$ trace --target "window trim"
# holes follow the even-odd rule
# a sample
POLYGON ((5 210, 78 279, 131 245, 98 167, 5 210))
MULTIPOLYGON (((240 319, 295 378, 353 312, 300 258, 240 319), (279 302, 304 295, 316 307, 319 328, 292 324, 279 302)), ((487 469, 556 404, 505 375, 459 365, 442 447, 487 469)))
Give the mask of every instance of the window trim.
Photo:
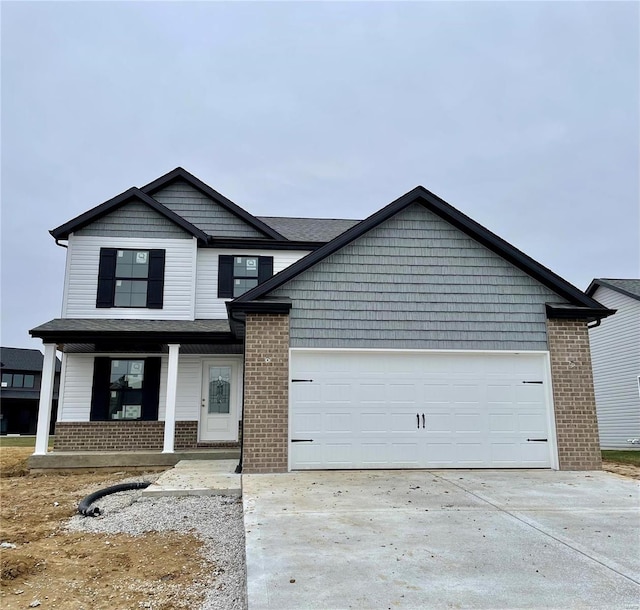
POLYGON ((98 281, 96 299, 96 308, 139 309, 163 309, 163 301, 166 251, 161 249, 142 248, 101 248, 99 254, 98 281), (147 278, 140 278, 118 277, 116 272, 118 251, 148 252, 147 278), (115 305, 116 284, 118 280, 125 281, 145 281, 147 285, 145 305, 115 305))

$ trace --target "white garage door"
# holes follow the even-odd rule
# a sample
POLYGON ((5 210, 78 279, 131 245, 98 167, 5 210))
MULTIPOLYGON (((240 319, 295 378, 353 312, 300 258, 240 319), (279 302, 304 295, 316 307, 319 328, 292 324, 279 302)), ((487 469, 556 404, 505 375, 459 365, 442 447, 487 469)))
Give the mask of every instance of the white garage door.
POLYGON ((552 443, 549 434, 548 382, 544 354, 495 354, 403 352, 368 352, 294 349, 291 353, 290 413, 291 469, 412 468, 547 468, 551 466, 552 443))

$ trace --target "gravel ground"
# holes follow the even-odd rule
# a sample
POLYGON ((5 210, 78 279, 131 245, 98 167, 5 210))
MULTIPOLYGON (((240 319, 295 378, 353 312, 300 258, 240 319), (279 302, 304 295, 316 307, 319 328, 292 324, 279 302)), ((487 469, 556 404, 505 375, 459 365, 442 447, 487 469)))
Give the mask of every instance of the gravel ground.
MULTIPOLYGON (((243 610, 247 608, 246 591, 245 541, 241 498, 225 496, 149 497, 143 497, 140 490, 116 493, 102 498, 95 503, 101 510, 101 516, 92 518, 78 515, 71 518, 66 526, 68 530, 110 534, 121 533, 137 536, 152 531, 172 531, 193 534, 203 542, 202 552, 204 559, 219 567, 211 572, 210 581, 194 584, 204 590, 205 600, 198 610, 243 610)), ((130 478, 121 482, 137 481, 142 479, 130 478)))

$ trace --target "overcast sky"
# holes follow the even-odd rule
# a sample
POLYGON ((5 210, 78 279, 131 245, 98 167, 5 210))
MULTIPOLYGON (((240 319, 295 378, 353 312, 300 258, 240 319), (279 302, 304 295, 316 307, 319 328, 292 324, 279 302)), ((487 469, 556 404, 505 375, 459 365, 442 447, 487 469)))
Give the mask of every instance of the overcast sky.
POLYGON ((2 234, 2 345, 41 348, 41 342, 29 338, 28 329, 60 315, 65 257, 47 231, 133 186, 141 186, 177 166, 182 166, 255 215, 364 218, 420 183, 583 290, 593 277, 639 277, 639 4, 634 2, 352 3, 58 3, 2 2, 2 15, 2 234))

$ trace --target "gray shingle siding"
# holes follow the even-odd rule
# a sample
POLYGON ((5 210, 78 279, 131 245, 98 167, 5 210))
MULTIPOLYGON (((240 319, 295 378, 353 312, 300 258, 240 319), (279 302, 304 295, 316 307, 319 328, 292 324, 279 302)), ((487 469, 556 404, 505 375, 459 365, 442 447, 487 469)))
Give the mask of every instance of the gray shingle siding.
POLYGON ((229 238, 251 238, 264 239, 265 235, 242 220, 187 183, 178 181, 153 194, 153 198, 211 236, 229 238))
POLYGON ((191 235, 144 203, 138 202, 131 202, 111 212, 107 215, 94 221, 82 229, 75 231, 75 235, 84 236, 142 237, 157 238, 181 238, 190 239, 191 235))
POLYGON ((422 206, 414 204, 273 292, 271 296, 290 297, 294 304, 291 313, 291 347, 430 349, 547 350, 545 302, 561 303, 566 301, 526 274, 422 206))

